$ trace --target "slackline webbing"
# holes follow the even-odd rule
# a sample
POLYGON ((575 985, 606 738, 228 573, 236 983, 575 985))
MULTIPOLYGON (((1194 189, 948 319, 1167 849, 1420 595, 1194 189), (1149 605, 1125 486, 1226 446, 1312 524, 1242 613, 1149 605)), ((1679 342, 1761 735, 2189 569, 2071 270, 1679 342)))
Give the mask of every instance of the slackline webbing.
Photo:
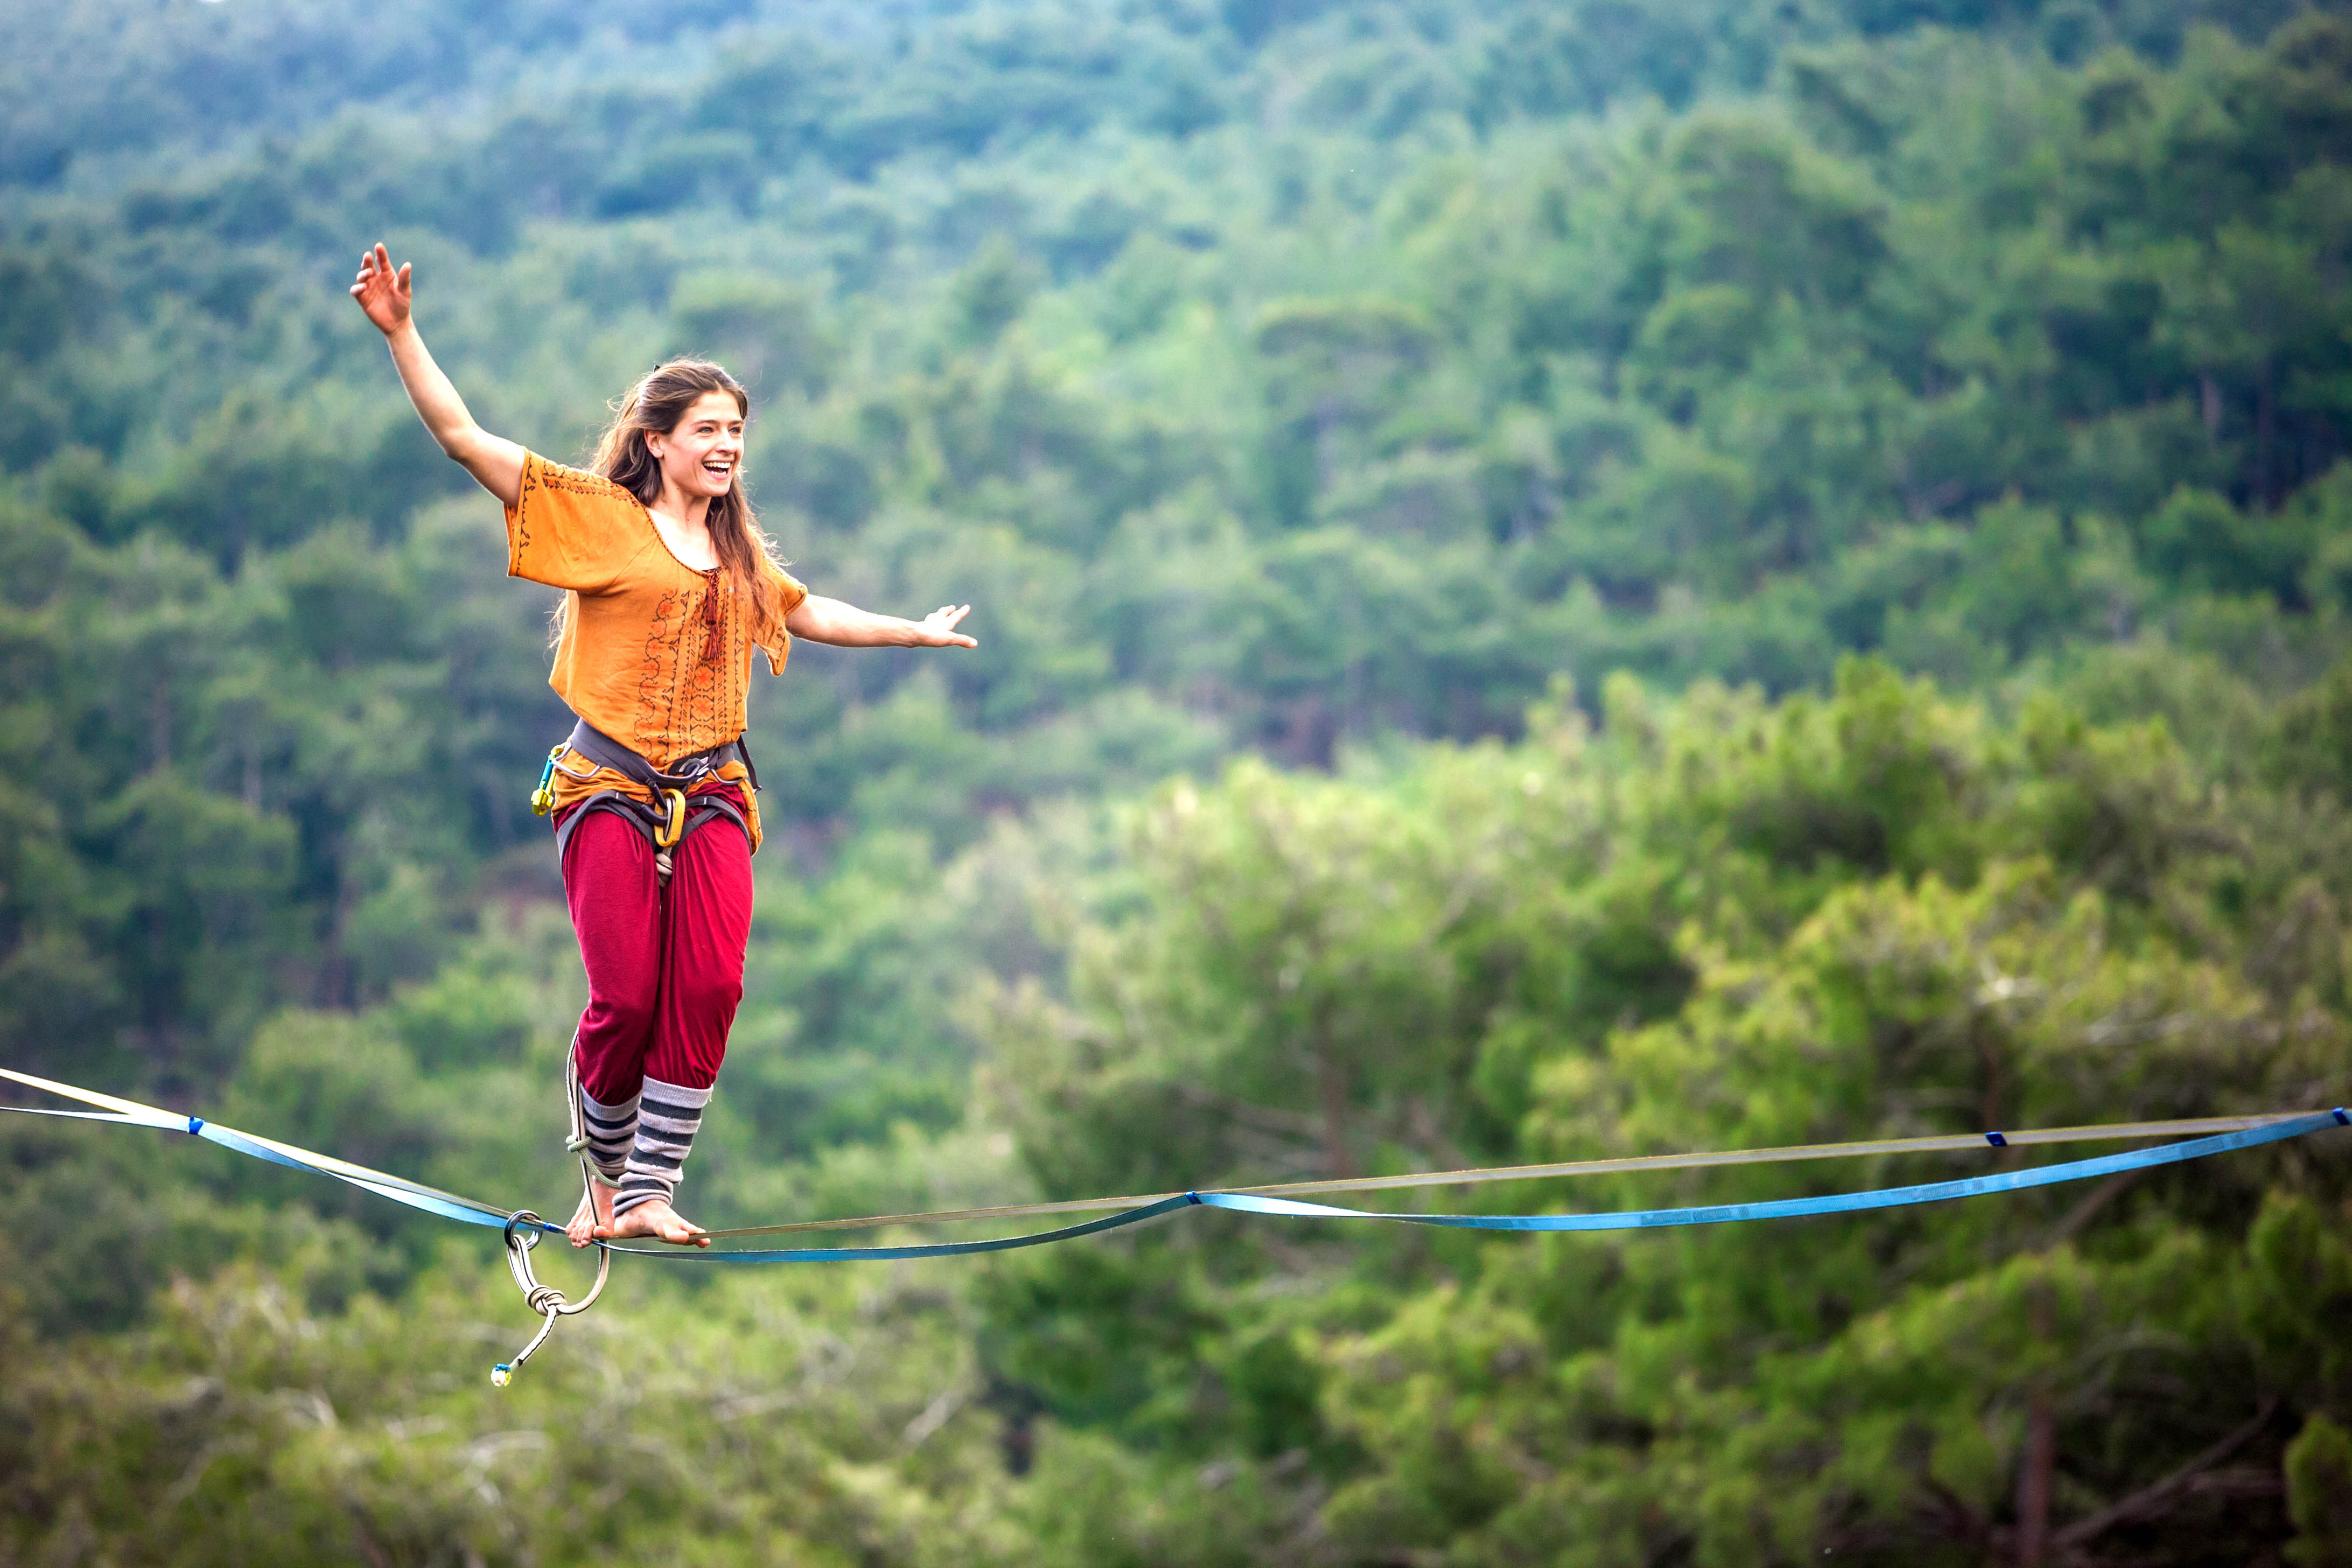
MULTIPOLYGON (((818 1228, 857 1228, 1118 1209, 1098 1218, 1050 1230, 988 1239, 891 1247, 719 1250, 611 1246, 606 1250, 683 1260, 736 1264, 891 1260, 969 1255, 1045 1245, 1131 1226, 1192 1206, 1300 1218, 1387 1221, 1454 1228, 1513 1232, 1587 1232, 1669 1227, 1867 1211, 2046 1186, 2166 1165, 2288 1140, 2352 1121, 2341 1108, 2321 1111, 1797 1146, 1784 1149, 1666 1155, 1264 1187, 876 1216, 709 1233, 720 1237, 818 1228), (1882 1154, 2158 1137, 2192 1132, 2205 1135, 2090 1159, 1938 1182, 1853 1193, 1727 1205, 1595 1213, 1503 1215, 1392 1213, 1335 1207, 1284 1196, 1285 1192, 1370 1190, 1882 1154)), ((0 1110, 184 1131, 256 1159, 324 1174, 424 1212, 469 1224, 505 1229, 515 1217, 508 1211, 353 1163, 205 1121, 1 1068, 0 1078, 100 1109, 80 1112, 7 1106, 0 1110)), ((560 1234, 562 1226, 536 1220, 540 1230, 560 1234)))
POLYGON ((1 1105, 4 1111, 145 1127, 188 1133, 248 1156, 289 1168, 321 1173, 427 1213, 466 1223, 498 1228, 507 1225, 509 1214, 476 1201, 339 1159, 229 1128, 225 1125, 0 1068, 0 1078, 102 1109, 99 1111, 70 1111, 1 1105))
MULTIPOLYGON (((2276 1113, 1869 1141, 1733 1151, 1686 1152, 1371 1177, 1329 1179, 1216 1189, 1257 1197, 1292 1197, 1347 1192, 1387 1191, 1519 1181, 1894 1154, 1968 1152, 2018 1146, 2199 1136, 2264 1126, 2301 1113, 2276 1113)), ((709 1231, 717 1238, 1089 1212, 1139 1206, 1182 1194, 1172 1192, 989 1207, 820 1220, 709 1231)))

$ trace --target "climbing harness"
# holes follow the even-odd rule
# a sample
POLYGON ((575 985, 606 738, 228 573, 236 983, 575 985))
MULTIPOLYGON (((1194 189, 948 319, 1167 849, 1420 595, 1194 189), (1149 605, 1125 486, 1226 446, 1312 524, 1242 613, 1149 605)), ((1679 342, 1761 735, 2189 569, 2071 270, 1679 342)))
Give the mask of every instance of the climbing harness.
POLYGON ((499 1386, 547 1340, 559 1318, 585 1310, 600 1295, 615 1251, 673 1260, 738 1264, 872 1261, 962 1256, 1045 1245, 1132 1226, 1192 1207, 1303 1218, 1386 1221, 1443 1227, 1515 1232, 1589 1232, 1668 1227, 1860 1212, 2048 1186, 2175 1163, 2285 1141, 2352 1122, 2346 1109, 1885 1140, 1745 1151, 1711 1152, 1209 1190, 806 1222, 709 1233, 713 1238, 1113 1211, 1060 1228, 988 1239, 893 1247, 704 1250, 620 1247, 600 1242, 597 1282, 578 1303, 535 1279, 529 1255, 543 1236, 562 1230, 528 1210, 509 1211, 209 1121, 0 1068, 0 1078, 99 1109, 86 1111, 0 1105, 1 1110, 185 1131, 245 1154, 333 1177, 421 1211, 501 1231, 509 1266, 528 1308, 545 1320, 524 1351, 491 1374, 499 1386), (1853 1157, 2151 1139, 2181 1140, 2098 1157, 1947 1181, 1837 1194, 1681 1208, 1543 1215, 1461 1215, 1363 1211, 1303 1201, 1296 1194, 1386 1190, 1853 1157))
POLYGON ((551 749, 530 801, 534 813, 547 816, 555 811, 553 782, 556 772, 578 781, 591 781, 599 768, 616 771, 650 794, 649 802, 618 789, 601 789, 588 795, 556 831, 559 859, 573 831, 592 812, 612 811, 643 833, 655 849, 659 878, 665 887, 671 874, 673 850, 691 833, 717 818, 730 820, 751 838, 750 828, 741 813, 723 798, 693 794, 730 760, 743 763, 752 793, 759 790, 757 771, 742 737, 678 760, 667 771, 655 768, 645 756, 581 720, 565 742, 551 749), (565 764, 566 754, 577 754, 596 765, 584 772, 565 764))

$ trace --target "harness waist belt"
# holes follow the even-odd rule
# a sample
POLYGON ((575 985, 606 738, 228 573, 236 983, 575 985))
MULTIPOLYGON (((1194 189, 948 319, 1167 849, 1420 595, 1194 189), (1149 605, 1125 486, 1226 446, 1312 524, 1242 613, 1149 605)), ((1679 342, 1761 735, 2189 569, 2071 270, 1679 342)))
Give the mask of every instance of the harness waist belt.
POLYGON ((548 784, 559 759, 567 749, 626 777, 653 795, 650 802, 638 800, 617 789, 600 790, 587 797, 555 833, 560 858, 574 828, 591 813, 604 809, 619 815, 644 833, 657 852, 665 855, 696 829, 718 816, 731 820, 751 838, 751 830, 742 815, 723 799, 709 799, 689 805, 688 795, 731 760, 743 763, 751 791, 759 790, 756 767, 741 737, 676 761, 668 771, 657 769, 642 754, 580 719, 565 742, 551 751, 534 808, 551 811, 553 798, 548 784))
POLYGON ((565 745, 602 766, 619 772, 655 793, 688 790, 730 761, 740 761, 745 765, 752 790, 759 790, 756 769, 742 738, 677 760, 667 773, 655 768, 641 753, 602 732, 584 720, 578 720, 565 745))

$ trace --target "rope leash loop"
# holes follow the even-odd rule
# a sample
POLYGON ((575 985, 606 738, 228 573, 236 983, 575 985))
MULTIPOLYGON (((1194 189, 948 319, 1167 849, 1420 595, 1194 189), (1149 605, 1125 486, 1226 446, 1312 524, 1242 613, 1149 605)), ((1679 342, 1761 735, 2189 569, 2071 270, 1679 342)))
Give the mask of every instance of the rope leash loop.
POLYGON ((495 1364, 490 1374, 493 1386, 507 1387, 515 1371, 547 1341, 561 1318, 584 1311, 595 1302, 608 1280, 611 1258, 610 1249, 597 1243, 598 1265, 594 1282, 588 1293, 577 1302, 570 1301, 562 1291, 537 1280, 530 1256, 550 1226, 533 1211, 520 1209, 509 1215, 501 1234, 507 1264, 529 1310, 541 1315, 544 1320, 535 1335, 511 1361, 495 1364))

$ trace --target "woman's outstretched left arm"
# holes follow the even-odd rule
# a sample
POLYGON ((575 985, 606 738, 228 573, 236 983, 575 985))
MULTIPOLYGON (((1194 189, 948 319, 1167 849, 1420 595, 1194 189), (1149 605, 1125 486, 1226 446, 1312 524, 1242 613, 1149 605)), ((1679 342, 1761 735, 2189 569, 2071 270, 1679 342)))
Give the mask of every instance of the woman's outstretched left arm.
POLYGON ((811 595, 786 616, 785 628, 794 637, 810 641, 851 647, 977 647, 976 639, 955 630, 970 611, 970 605, 942 606, 919 622, 869 612, 838 600, 811 595))

